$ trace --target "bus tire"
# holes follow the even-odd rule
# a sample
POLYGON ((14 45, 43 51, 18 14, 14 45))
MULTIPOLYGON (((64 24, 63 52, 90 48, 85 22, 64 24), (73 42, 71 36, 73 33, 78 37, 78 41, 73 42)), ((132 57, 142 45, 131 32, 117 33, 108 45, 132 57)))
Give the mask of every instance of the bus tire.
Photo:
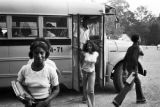
POLYGON ((125 77, 124 79, 124 75, 123 66, 122 62, 120 63, 115 67, 115 71, 113 75, 113 80, 114 86, 117 92, 119 92, 124 88, 125 84, 125 82, 128 77, 125 77))

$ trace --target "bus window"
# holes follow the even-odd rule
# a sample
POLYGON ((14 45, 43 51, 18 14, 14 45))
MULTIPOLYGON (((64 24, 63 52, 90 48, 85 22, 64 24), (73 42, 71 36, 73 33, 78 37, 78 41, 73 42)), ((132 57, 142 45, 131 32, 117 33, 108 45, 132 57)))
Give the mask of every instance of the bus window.
POLYGON ((113 15, 108 16, 110 15, 106 16, 105 17, 105 26, 107 26, 104 31, 105 31, 105 33, 108 39, 117 40, 118 40, 118 36, 115 34, 114 34, 116 27, 115 23, 116 17, 113 15))
POLYGON ((27 17, 23 16, 13 16, 12 19, 12 36, 15 37, 33 37, 38 36, 38 29, 37 25, 38 27, 37 21, 38 21, 37 17, 33 16, 31 18, 31 16, 29 17, 25 16, 27 17))
POLYGON ((1 14, 0 19, 0 38, 8 37, 7 36, 7 27, 6 20, 6 16, 2 16, 1 14))
POLYGON ((96 36, 100 35, 100 29, 99 31, 100 26, 99 28, 100 24, 99 22, 95 22, 97 23, 92 23, 88 25, 88 27, 90 30, 90 36, 93 36, 98 35, 96 36))
POLYGON ((87 23, 89 24, 87 25, 89 29, 90 33, 90 39, 93 40, 100 40, 102 35, 101 34, 101 17, 99 16, 90 16, 87 23))
POLYGON ((67 22, 67 17, 62 16, 64 17, 51 17, 47 16, 49 17, 44 17, 44 28, 43 32, 45 37, 68 37, 68 33, 67 22))

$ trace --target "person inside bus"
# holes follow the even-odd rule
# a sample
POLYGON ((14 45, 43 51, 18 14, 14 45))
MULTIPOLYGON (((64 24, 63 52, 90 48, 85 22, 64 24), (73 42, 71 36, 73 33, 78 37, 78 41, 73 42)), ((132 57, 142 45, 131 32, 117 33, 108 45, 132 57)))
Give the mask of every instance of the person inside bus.
POLYGON ((1 29, 0 27, 0 37, 3 37, 2 27, 1 29))
POLYGON ((46 27, 50 27, 51 28, 47 29, 47 33, 46 36, 49 37, 56 37, 56 36, 53 32, 52 28, 56 27, 54 26, 50 23, 48 23, 47 22, 46 27))
MULTIPOLYGON (((117 107, 121 105, 126 95, 130 90, 134 83, 135 83, 136 97, 137 103, 145 103, 146 101, 146 100, 143 93, 141 85, 141 82, 138 76, 138 61, 139 57, 144 55, 144 54, 139 45, 141 39, 140 39, 139 35, 135 34, 133 36, 132 34, 131 40, 133 41, 133 45, 129 47, 124 58, 124 62, 123 69, 128 71, 128 72, 132 74, 133 72, 134 74, 134 78, 130 81, 132 82, 128 83, 126 81, 126 85, 122 90, 114 99, 112 103, 117 107)), ((145 76, 146 75, 146 71, 145 71, 143 75, 145 76)))
POLYGON ((32 34, 31 28, 22 28, 21 31, 22 35, 26 37, 32 34))
POLYGON ((50 53, 50 49, 48 45, 45 42, 41 41, 35 41, 31 44, 30 49, 30 54, 33 55, 33 62, 30 64, 23 65, 19 72, 18 71, 18 76, 17 81, 19 81, 22 85, 22 86, 26 87, 26 88, 34 99, 34 102, 36 103, 32 103, 31 100, 26 99, 26 100, 22 102, 25 104, 25 107, 51 107, 50 102, 51 104, 52 99, 56 97, 58 95, 59 91, 59 85, 58 76, 56 72, 56 68, 54 68, 45 63, 45 60, 49 57, 50 53))
POLYGON ((88 40, 86 43, 85 45, 84 43, 83 52, 83 57, 84 55, 83 60, 82 66, 81 70, 82 68, 83 78, 83 95, 82 99, 83 101, 87 101, 88 103, 88 107, 94 107, 95 105, 94 91, 95 81, 95 74, 96 76, 95 72, 96 74, 95 69, 95 64, 97 61, 97 59, 99 55, 98 50, 97 52, 98 48, 97 45, 92 41, 88 40))
POLYGON ((82 49, 84 44, 85 44, 88 39, 89 41, 90 33, 90 32, 87 25, 89 24, 87 22, 88 18, 84 17, 82 21, 84 22, 81 23, 80 30, 80 49, 82 49))

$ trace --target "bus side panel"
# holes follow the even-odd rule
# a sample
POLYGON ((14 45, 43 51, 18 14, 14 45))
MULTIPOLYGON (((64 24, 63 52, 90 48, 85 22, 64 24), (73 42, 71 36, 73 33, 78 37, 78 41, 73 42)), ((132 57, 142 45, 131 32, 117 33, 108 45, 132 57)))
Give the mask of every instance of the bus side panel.
POLYGON ((8 46, 0 46, 0 78, 1 76, 2 75, 6 73, 9 73, 9 63, 7 62, 8 56, 8 46))
POLYGON ((0 46, 0 58, 8 57, 8 46, 0 46))
POLYGON ((9 63, 6 61, 0 61, 0 76, 6 74, 7 73, 8 75, 9 71, 9 63))
POLYGON ((72 49, 71 45, 54 45, 53 46, 52 45, 53 51, 50 55, 50 59, 54 61, 56 64, 58 68, 61 72, 61 75, 63 76, 59 76, 59 82, 64 85, 68 88, 71 89, 72 87, 72 49))
POLYGON ((28 58, 29 48, 29 46, 9 46, 9 57, 13 58, 11 57, 15 58, 13 57, 18 58, 23 58, 21 57, 26 58, 28 58))
POLYGON ((17 78, 17 74, 20 69, 22 66, 23 65, 27 63, 28 59, 28 50, 26 46, 1 46, 0 49, 0 70, 1 68, 0 73, 0 87, 7 87, 11 85, 11 80, 15 80, 17 78))
POLYGON ((114 68, 116 65, 117 64, 122 60, 123 60, 124 56, 126 52, 109 52, 109 60, 107 68, 107 70, 109 78, 107 81, 108 83, 110 80, 111 73, 114 68))
POLYGON ((29 61, 28 54, 29 50, 29 46, 9 46, 9 56, 10 60, 9 61, 10 69, 10 73, 13 74, 17 75, 18 72, 23 65, 27 64, 28 59, 29 61))

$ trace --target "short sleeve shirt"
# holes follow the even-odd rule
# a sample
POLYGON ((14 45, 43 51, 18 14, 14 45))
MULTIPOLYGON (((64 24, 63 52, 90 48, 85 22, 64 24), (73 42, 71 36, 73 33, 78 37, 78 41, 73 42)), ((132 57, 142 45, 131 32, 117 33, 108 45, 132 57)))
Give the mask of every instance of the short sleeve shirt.
POLYGON ((31 67, 31 64, 27 64, 22 67, 18 73, 18 77, 17 80, 24 83, 28 88, 31 93, 35 99, 39 99, 46 98, 48 97, 50 93, 49 92, 51 84, 53 86, 57 86, 59 84, 58 77, 56 71, 57 70, 52 67, 46 64, 45 65, 43 69, 37 72, 38 71, 33 71, 31 67))
POLYGON ((85 44, 88 39, 89 41, 89 31, 90 33, 89 29, 88 29, 84 31, 81 29, 82 31, 81 30, 80 40, 80 44, 81 42, 80 47, 82 49, 84 44, 85 44))
POLYGON ((87 72, 91 72, 95 71, 95 64, 97 61, 97 57, 99 56, 98 52, 94 52, 91 54, 87 52, 88 53, 84 53, 84 62, 82 66, 82 70, 86 71, 87 72))

